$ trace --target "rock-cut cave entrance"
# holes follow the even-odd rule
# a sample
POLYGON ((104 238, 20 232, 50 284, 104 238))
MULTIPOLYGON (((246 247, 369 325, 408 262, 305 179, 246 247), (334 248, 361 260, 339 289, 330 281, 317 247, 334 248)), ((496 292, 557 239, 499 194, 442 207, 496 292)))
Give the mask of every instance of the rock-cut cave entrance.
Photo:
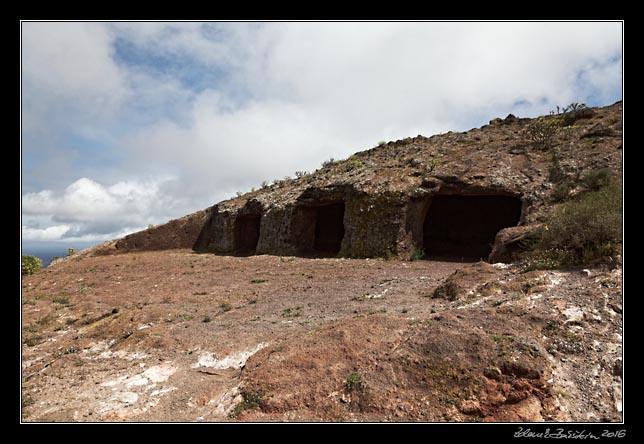
POLYGON ((433 197, 426 214, 423 229, 423 246, 426 258, 436 258, 466 261, 486 260, 491 252, 496 235, 501 229, 518 225, 521 216, 522 202, 518 197, 495 195, 438 195, 433 197))
POLYGON ((339 252, 344 234, 344 216, 345 206, 343 202, 318 207, 315 227, 314 250, 324 253, 336 254, 339 252))
POLYGON ((261 215, 242 215, 244 216, 239 216, 235 222, 234 231, 234 249, 237 254, 249 254, 255 252, 260 236, 260 231, 261 215))
POLYGON ((296 225, 294 228, 294 241, 299 253, 308 255, 323 256, 334 256, 338 254, 340 250, 345 231, 344 226, 344 218, 345 206, 344 202, 335 202, 309 206, 300 206, 297 210, 296 225))

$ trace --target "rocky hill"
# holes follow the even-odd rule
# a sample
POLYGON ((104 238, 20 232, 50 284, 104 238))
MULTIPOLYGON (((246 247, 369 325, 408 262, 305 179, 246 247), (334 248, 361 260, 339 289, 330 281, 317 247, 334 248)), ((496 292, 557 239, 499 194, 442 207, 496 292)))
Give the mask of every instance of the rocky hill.
POLYGON ((74 255, 22 279, 22 421, 240 421, 619 422, 622 418, 622 271, 620 258, 575 268, 530 271, 512 262, 521 249, 519 239, 538 228, 559 204, 561 188, 572 196, 584 175, 605 168, 621 174, 622 103, 536 119, 507 117, 470 131, 389 142, 290 180, 285 180, 201 211, 74 255), (545 130, 557 119, 553 134, 535 133, 535 129, 545 130))
MULTIPOLYGON (((552 191, 561 183, 573 183, 589 171, 608 168, 621 175, 622 123, 622 104, 618 102, 605 108, 584 108, 558 116, 543 117, 543 123, 556 119, 564 120, 560 129, 544 142, 530 133, 536 120, 509 116, 492 120, 488 125, 462 133, 449 133, 427 137, 419 136, 382 144, 341 161, 330 161, 314 173, 298 172, 299 178, 283 180, 175 221, 130 235, 109 245, 102 252, 140 251, 190 247, 199 252, 355 257, 399 257, 405 260, 420 251, 431 257, 460 257, 488 259, 498 232, 509 227, 529 227, 538 223, 553 205, 552 191)), ((503 244, 496 244, 494 261, 509 260, 503 244)), ((501 231, 498 242, 508 238, 501 231)))

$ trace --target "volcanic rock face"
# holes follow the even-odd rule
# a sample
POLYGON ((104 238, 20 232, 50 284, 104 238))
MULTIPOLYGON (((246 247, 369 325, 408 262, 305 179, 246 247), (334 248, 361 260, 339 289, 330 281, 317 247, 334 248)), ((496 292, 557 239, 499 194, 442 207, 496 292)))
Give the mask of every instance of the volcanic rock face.
POLYGON ((465 132, 403 139, 357 153, 346 160, 331 162, 315 172, 298 178, 279 181, 270 186, 215 205, 208 209, 158 227, 128 236, 117 243, 116 251, 146 250, 191 247, 196 251, 229 254, 276 254, 353 257, 398 257, 406 259, 423 251, 425 256, 463 260, 511 259, 517 246, 499 232, 514 227, 530 228, 541 220, 552 205, 551 193, 557 183, 574 180, 591 170, 605 167, 621 172, 621 102, 602 108, 594 108, 565 115, 564 124, 551 140, 551 150, 539 149, 530 139, 527 129, 533 120, 513 117, 492 120, 489 125, 465 132))

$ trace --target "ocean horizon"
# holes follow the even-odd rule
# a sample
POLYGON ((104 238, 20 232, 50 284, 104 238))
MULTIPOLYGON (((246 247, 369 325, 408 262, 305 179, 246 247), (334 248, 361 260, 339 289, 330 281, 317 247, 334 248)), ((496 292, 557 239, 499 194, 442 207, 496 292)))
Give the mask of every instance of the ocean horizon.
POLYGON ((21 253, 36 256, 42 260, 42 267, 45 268, 50 265, 51 261, 56 258, 68 257, 68 248, 74 248, 76 253, 85 249, 101 243, 102 242, 94 243, 96 242, 89 243, 85 242, 81 243, 74 243, 66 244, 50 242, 31 242, 22 244, 21 253))

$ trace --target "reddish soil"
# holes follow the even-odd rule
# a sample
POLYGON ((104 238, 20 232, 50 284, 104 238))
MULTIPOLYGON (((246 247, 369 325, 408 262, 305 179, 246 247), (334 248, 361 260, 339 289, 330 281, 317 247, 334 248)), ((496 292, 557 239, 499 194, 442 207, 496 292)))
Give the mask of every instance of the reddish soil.
POLYGON ((618 421, 621 415, 621 307, 621 270, 593 270, 590 276, 577 271, 519 273, 482 264, 471 265, 452 262, 331 259, 267 256, 236 257, 196 254, 186 249, 105 256, 69 258, 23 279, 22 312, 23 421, 557 421, 561 420, 618 421), (433 290, 446 282, 458 290, 449 298, 433 290))

